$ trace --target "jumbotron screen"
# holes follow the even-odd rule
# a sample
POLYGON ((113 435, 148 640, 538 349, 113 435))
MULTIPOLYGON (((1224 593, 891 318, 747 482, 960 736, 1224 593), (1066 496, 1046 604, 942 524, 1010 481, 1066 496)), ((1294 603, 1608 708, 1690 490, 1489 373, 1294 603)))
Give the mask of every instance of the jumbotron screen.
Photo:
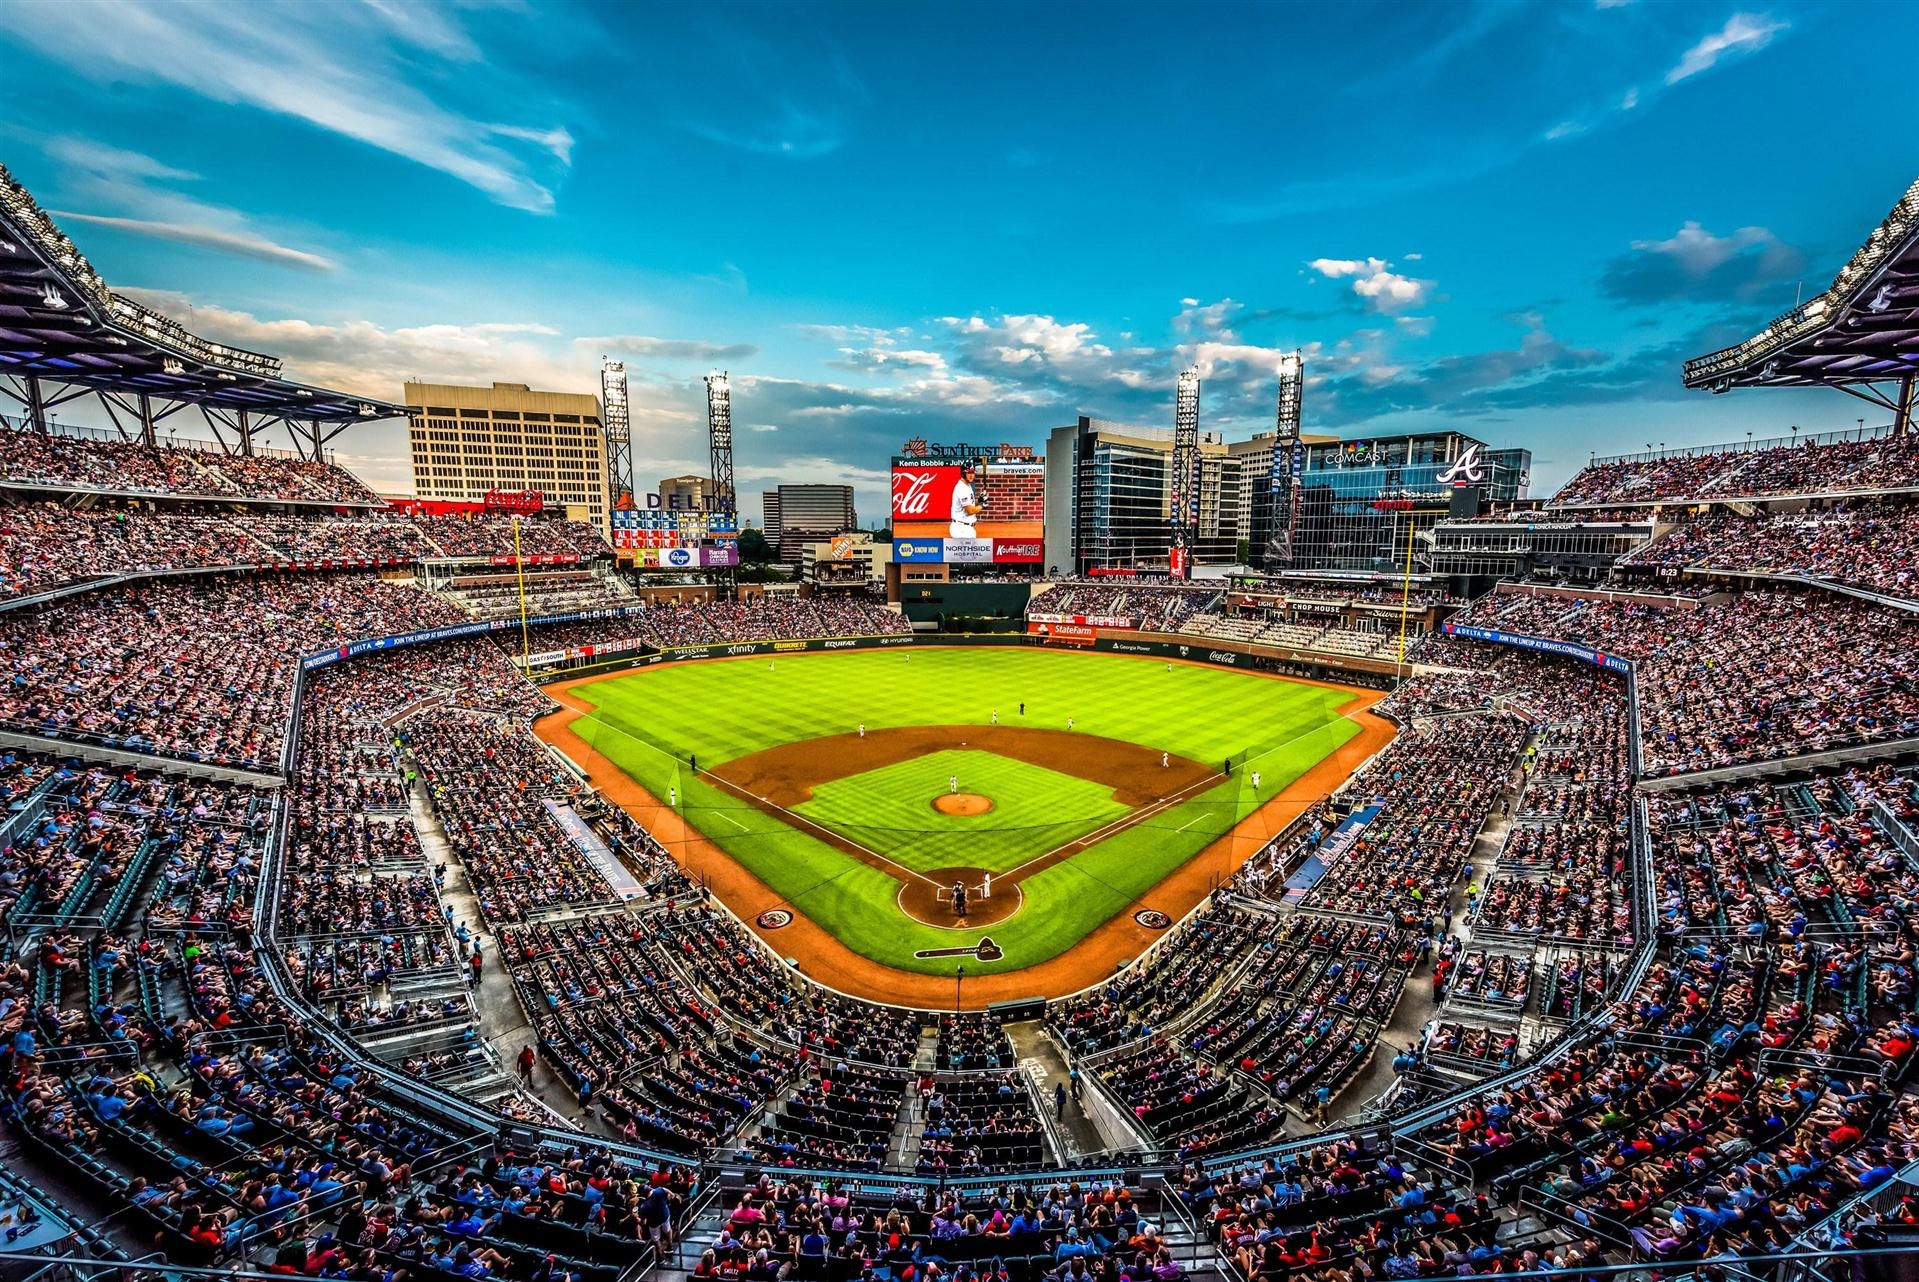
POLYGON ((970 458, 943 451, 939 457, 906 456, 894 458, 891 472, 894 560, 900 562, 943 562, 959 564, 1031 564, 1044 560, 1044 463, 1030 456, 970 458))

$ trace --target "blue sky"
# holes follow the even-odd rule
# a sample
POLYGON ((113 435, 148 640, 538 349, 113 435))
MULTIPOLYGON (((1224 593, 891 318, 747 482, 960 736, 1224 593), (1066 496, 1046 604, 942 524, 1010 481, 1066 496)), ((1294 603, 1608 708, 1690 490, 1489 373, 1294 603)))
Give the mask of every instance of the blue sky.
MULTIPOLYGON (((639 483, 704 465, 702 373, 731 369, 742 489, 784 480, 850 479, 866 515, 879 515, 886 457, 905 438, 1029 441, 1078 414, 1169 425, 1175 371, 1196 361, 1204 377, 1202 423, 1236 438, 1271 422, 1278 353, 1305 349, 1307 428, 1359 435, 1449 426, 1536 451, 1536 490, 1561 482, 1592 452, 1850 426, 1864 407, 1837 393, 1690 393, 1679 386, 1680 361, 1745 336, 1829 279, 1919 172, 1910 129, 1919 89, 1872 54, 1919 38, 1919 5, 1568 0, 1559 4, 698 5, 0 0, 0 155, 116 287, 161 305, 203 333, 284 356, 293 375, 395 400, 405 376, 595 390, 601 355, 623 355, 633 376, 639 483)), ((405 488, 404 433, 373 427, 343 438, 342 456, 382 487, 405 488)))

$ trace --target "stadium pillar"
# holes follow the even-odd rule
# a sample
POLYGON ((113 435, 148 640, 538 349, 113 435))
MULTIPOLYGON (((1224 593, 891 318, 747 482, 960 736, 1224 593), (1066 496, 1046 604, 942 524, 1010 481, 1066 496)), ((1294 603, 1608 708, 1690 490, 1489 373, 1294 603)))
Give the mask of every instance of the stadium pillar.
POLYGON ((144 446, 151 448, 156 445, 154 421, 150 396, 144 392, 139 395, 139 406, 141 441, 144 446))
POLYGON ((46 405, 37 375, 29 373, 25 377, 27 396, 26 405, 29 423, 36 432, 43 434, 47 433, 46 405))
POLYGON ((1915 376, 1909 373, 1901 380, 1894 422, 1894 431, 1896 435, 1904 435, 1912 431, 1915 405, 1915 376))
POLYGON ((240 439, 240 451, 243 456, 251 457, 254 453, 254 446, 249 415, 249 411, 243 408, 237 411, 238 430, 240 439))

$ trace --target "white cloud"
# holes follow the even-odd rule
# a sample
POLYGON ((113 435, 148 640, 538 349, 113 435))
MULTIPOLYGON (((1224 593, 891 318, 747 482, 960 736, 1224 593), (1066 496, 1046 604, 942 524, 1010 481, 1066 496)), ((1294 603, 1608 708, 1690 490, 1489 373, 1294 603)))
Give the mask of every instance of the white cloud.
POLYGON ((1047 315, 1024 314, 998 317, 990 322, 979 316, 965 318, 947 317, 941 321, 956 333, 979 341, 969 345, 991 351, 1001 362, 1013 364, 1035 361, 1055 364, 1068 363, 1087 358, 1103 358, 1112 354, 1109 347, 1099 342, 1091 326, 1084 323, 1063 323, 1047 315))
POLYGON ((274 264, 324 272, 335 270, 339 264, 327 257, 282 245, 251 232, 206 226, 65 211, 50 211, 59 219, 99 225, 134 234, 215 250, 274 264))
POLYGON ((1568 120, 1559 123, 1547 130, 1544 136, 1548 141, 1558 141, 1585 132, 1586 126, 1580 122, 1568 120))
POLYGON ((1776 34, 1786 29, 1788 24, 1774 19, 1769 15, 1735 13, 1722 29, 1705 37, 1687 51, 1678 64, 1665 76, 1665 84, 1672 85, 1713 68, 1724 57, 1750 54, 1766 47, 1776 34))
POLYGON ((60 168, 63 193, 100 208, 93 210, 51 210, 55 219, 96 225, 308 271, 333 271, 338 265, 334 258, 286 244, 257 230, 242 212, 201 201, 176 189, 178 185, 199 181, 199 175, 166 164, 151 156, 74 137, 59 136, 42 141, 43 150, 60 168))
POLYGON ((1620 104, 1620 111, 1631 111, 1638 106, 1640 99, 1639 87, 1635 86, 1627 89, 1621 99, 1620 104))
POLYGON ((1367 302, 1375 312, 1391 314, 1419 306, 1426 301, 1435 282, 1392 272, 1392 262, 1375 257, 1363 259, 1313 259, 1307 266, 1329 279, 1350 279, 1353 293, 1367 302))
POLYGON ((415 378, 433 382, 486 384, 503 378, 550 390, 598 393, 598 359, 535 341, 559 336, 554 327, 534 322, 492 322, 464 325, 444 324, 391 328, 356 319, 329 324, 297 319, 271 319, 214 305, 199 305, 179 293, 131 288, 122 291, 180 321, 202 336, 285 357, 289 377, 382 400, 398 400, 403 382, 415 378))
POLYGON ((573 347, 608 354, 627 355, 643 359, 682 360, 705 362, 744 359, 757 354, 758 348, 751 344, 719 344, 703 340, 671 339, 639 335, 582 336, 573 340, 573 347))
POLYGON ((252 5, 210 0, 120 0, 110 10, 87 4, 29 4, 9 7, 8 31, 77 74, 102 85, 124 79, 168 84, 220 103, 248 106, 303 121, 448 174, 515 208, 551 213, 555 198, 523 153, 503 143, 529 144, 564 170, 570 159, 572 137, 564 127, 488 122, 447 105, 418 86, 457 85, 478 101, 499 101, 517 96, 450 10, 379 0, 371 4, 252 5), (459 63, 458 74, 442 75, 447 62, 459 63))
POLYGON ((1761 227, 1745 227, 1723 237, 1705 230, 1698 221, 1688 220, 1673 236, 1662 240, 1637 240, 1631 243, 1634 250, 1661 255, 1671 260, 1690 277, 1701 278, 1741 253, 1754 248, 1768 249, 1779 244, 1777 237, 1768 229, 1761 227))

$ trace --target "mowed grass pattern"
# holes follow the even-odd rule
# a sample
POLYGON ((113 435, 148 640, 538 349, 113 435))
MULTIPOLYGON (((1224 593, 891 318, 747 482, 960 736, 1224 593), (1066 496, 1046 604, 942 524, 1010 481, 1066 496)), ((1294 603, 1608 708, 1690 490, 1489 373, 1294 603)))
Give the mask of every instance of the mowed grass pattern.
MULTIPOLYGON (((1353 696, 1347 691, 1208 667, 1124 656, 1011 648, 924 648, 909 653, 885 650, 666 665, 579 687, 572 693, 595 710, 573 725, 578 734, 663 801, 674 789, 686 819, 780 895, 864 957, 920 973, 950 973, 950 963, 914 959, 913 951, 959 943, 955 931, 912 921, 897 910, 898 881, 687 771, 689 755, 708 768, 767 747, 850 731, 897 726, 987 724, 996 710, 1002 724, 1064 729, 1070 715, 1075 731, 1138 743, 1210 764, 1236 758, 1232 778, 1022 882, 1023 910, 991 931, 1007 955, 975 973, 1021 969, 1055 956, 1122 910, 1230 827, 1358 732, 1336 709, 1353 696), (1249 788, 1252 769, 1264 776, 1259 797, 1249 788)), ((922 796, 900 799, 900 808, 933 817, 922 796)))
POLYGON ((1109 787, 985 751, 955 750, 939 752, 816 786, 811 800, 796 807, 797 812, 904 866, 921 872, 950 867, 975 867, 1001 874, 1130 813, 1130 808, 1114 799, 1109 787), (992 811, 971 817, 939 814, 931 804, 956 778, 960 791, 986 796, 995 803, 992 811))

